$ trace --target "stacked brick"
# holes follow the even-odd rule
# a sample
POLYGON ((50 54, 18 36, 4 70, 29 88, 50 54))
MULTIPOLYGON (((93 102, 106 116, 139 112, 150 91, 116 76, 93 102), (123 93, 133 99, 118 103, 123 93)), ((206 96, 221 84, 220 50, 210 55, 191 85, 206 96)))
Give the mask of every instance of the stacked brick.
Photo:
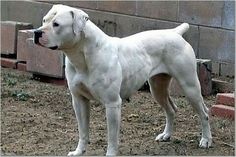
POLYGON ((64 57, 62 51, 55 51, 35 45, 33 42, 33 33, 27 30, 33 28, 32 24, 10 21, 2 21, 1 24, 1 66, 20 70, 32 72, 33 74, 47 76, 57 78, 64 79, 65 74, 64 73, 64 57))
POLYGON ((210 111, 213 116, 217 116, 226 118, 233 119, 235 118, 235 100, 234 93, 218 93, 216 99, 216 104, 212 106, 210 111))
MULTIPOLYGON (((18 68, 21 70, 26 70, 26 68, 25 64, 23 64, 16 59, 18 53, 16 52, 18 51, 17 47, 18 47, 17 43, 19 42, 18 35, 18 31, 22 30, 23 29, 32 29, 33 27, 31 24, 27 23, 18 22, 12 21, 1 21, 1 64, 3 67, 18 68)), ((21 39, 20 40, 21 42, 21 39)))
POLYGON ((2 21, 1 24, 1 54, 8 55, 13 55, 13 56, 17 54, 17 35, 19 30, 26 29, 30 29, 34 27, 31 24, 27 23, 23 23, 11 21, 2 21))

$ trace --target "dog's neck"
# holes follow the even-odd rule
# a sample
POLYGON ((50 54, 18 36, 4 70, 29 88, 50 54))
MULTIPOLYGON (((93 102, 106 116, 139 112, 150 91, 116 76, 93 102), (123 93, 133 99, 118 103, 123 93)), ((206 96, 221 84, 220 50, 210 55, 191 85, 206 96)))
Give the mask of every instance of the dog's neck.
POLYGON ((106 39, 110 36, 107 35, 92 22, 89 19, 86 23, 85 27, 83 31, 84 35, 85 35, 85 39, 89 40, 89 42, 92 42, 95 46, 99 40, 100 43, 101 41, 101 39, 106 39))
POLYGON ((85 72, 90 70, 89 69, 91 68, 93 61, 92 59, 94 59, 93 54, 97 52, 96 49, 106 42, 109 38, 109 36, 107 35, 101 30, 93 23, 89 20, 88 20, 85 26, 85 27, 81 33, 81 38, 79 42, 77 43, 73 49, 70 49, 64 50, 65 54, 73 65, 76 65, 77 68, 81 68, 76 70, 85 72))

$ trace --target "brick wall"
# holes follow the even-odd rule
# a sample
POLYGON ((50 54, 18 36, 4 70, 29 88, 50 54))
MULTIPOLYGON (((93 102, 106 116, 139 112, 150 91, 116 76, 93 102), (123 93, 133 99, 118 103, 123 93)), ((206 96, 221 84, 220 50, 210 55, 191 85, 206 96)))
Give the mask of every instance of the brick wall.
POLYGON ((2 20, 11 20, 32 23, 36 27, 40 26, 42 18, 52 6, 52 3, 60 3, 84 9, 89 15, 91 20, 99 26, 103 31, 112 36, 122 37, 145 30, 154 29, 172 28, 183 22, 187 22, 191 25, 189 32, 183 36, 187 39, 193 47, 198 58, 212 59, 212 66, 213 73, 226 76, 234 76, 235 54, 235 1, 204 1, 200 2, 196 1, 119 1, 55 1, 33 2, 27 1, 21 2, 3 1, 1 10, 2 20))

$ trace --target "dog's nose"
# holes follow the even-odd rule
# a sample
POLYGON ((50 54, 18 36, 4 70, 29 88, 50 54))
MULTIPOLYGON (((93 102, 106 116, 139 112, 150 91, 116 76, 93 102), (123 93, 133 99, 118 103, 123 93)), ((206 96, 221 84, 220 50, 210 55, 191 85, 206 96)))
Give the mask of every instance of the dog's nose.
POLYGON ((43 31, 39 30, 35 30, 34 33, 34 43, 37 44, 39 43, 39 38, 43 36, 42 35, 43 31))

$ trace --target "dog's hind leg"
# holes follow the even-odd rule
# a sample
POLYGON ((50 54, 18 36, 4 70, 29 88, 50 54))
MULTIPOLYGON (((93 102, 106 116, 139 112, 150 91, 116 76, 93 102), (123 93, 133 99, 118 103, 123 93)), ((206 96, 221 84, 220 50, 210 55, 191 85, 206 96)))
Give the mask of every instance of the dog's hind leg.
POLYGON ((201 88, 200 83, 198 79, 196 67, 196 63, 194 54, 193 49, 189 46, 185 46, 185 48, 183 51, 184 53, 185 54, 174 58, 176 60, 172 60, 172 64, 169 68, 172 76, 177 80, 182 89, 183 89, 184 93, 189 100, 191 104, 195 110, 198 114, 200 118, 202 126, 202 138, 201 138, 199 146, 205 148, 207 148, 211 146, 212 142, 212 137, 210 129, 208 111, 208 109, 203 100, 203 98, 201 94, 201 88))
POLYGON ((212 143, 212 137, 210 129, 208 111, 208 109, 205 104, 202 97, 200 83, 198 79, 196 65, 197 65, 194 52, 192 48, 189 44, 185 43, 186 44, 182 44, 182 48, 176 49, 175 56, 175 57, 164 58, 169 62, 165 65, 168 67, 169 74, 176 79, 183 90, 185 95, 189 100, 191 104, 198 114, 200 118, 202 126, 202 138, 201 138, 199 146, 205 148, 210 147, 212 143))
POLYGON ((159 134, 156 138, 157 141, 166 141, 170 139, 173 130, 173 126, 175 114, 176 110, 177 112, 177 108, 176 106, 171 99, 169 95, 169 90, 168 90, 170 82, 172 77, 166 74, 159 74, 154 76, 149 79, 150 90, 153 96, 156 100, 162 107, 165 111, 166 115, 166 124, 163 133, 159 134))
POLYGON ((203 100, 203 98, 201 94, 201 89, 200 85, 196 71, 192 72, 189 71, 188 74, 180 76, 182 77, 180 78, 176 78, 184 92, 193 107, 198 114, 201 120, 202 128, 202 137, 200 141, 199 147, 207 148, 211 146, 212 142, 212 137, 210 129, 208 111, 208 109, 203 100))

